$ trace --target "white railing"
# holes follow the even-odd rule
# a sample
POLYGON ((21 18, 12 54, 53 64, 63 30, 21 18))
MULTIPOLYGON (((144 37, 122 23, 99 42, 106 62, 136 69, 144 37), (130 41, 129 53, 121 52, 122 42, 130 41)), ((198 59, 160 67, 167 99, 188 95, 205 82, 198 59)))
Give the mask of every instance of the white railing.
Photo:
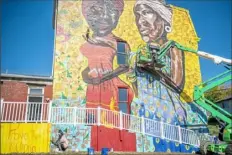
POLYGON ((198 134, 191 130, 183 128, 160 121, 150 119, 136 116, 124 113, 117 111, 113 111, 101 108, 90 108, 68 107, 51 107, 52 103, 38 103, 16 102, 1 102, 1 122, 49 122, 53 124, 61 124, 84 125, 101 125, 110 128, 116 128, 122 130, 128 130, 128 131, 141 134, 160 138, 181 143, 188 144, 199 147, 200 143, 198 134))
POLYGON ((1 122, 48 122, 49 118, 49 112, 50 104, 48 103, 41 103, 23 102, 1 102, 1 122))
POLYGON ((51 124, 71 124, 94 125, 100 125, 105 126, 109 128, 116 128, 122 130, 127 130, 131 132, 139 133, 155 137, 160 137, 160 138, 181 143, 188 144, 199 147, 199 139, 197 135, 194 131, 190 130, 166 123, 146 118, 136 116, 127 114, 121 112, 104 109, 99 107, 97 108, 88 108, 66 107, 52 107, 51 116, 51 124))
POLYGON ((162 134, 163 129, 162 131, 161 128, 162 130, 161 124, 162 126, 161 122, 160 122, 153 120, 145 118, 144 121, 144 125, 145 131, 143 132, 150 136, 153 136, 163 138, 164 136, 162 134))
MULTIPOLYGON (((179 127, 177 126, 165 123, 163 123, 163 134, 165 139, 177 142, 182 142, 182 140, 180 134, 178 130, 179 127)), ((197 144, 195 143, 188 143, 191 144, 197 144)))
POLYGON ((181 128, 181 139, 182 143, 189 144, 198 144, 197 146, 201 145, 200 144, 199 137, 198 139, 197 133, 194 132, 194 131, 183 128, 181 128))
POLYGON ((93 125, 97 125, 96 119, 97 113, 97 109, 95 108, 86 108, 68 107, 52 107, 51 110, 51 123, 56 124, 78 124, 93 125))

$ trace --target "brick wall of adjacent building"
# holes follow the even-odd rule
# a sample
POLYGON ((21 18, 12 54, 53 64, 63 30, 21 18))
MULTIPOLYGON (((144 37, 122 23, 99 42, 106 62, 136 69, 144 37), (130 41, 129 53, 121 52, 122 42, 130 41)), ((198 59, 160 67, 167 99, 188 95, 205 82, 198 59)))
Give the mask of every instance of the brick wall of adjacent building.
MULTIPOLYGON (((1 84, 1 98, 3 98, 5 102, 6 101, 22 102, 26 102, 27 101, 28 91, 28 85, 26 83, 17 81, 3 81, 1 84)), ((44 99, 45 101, 47 97, 48 98, 52 99, 52 85, 46 85, 44 91, 44 99)))
POLYGON ((47 85, 44 90, 44 100, 46 100, 46 98, 49 98, 51 101, 52 97, 53 93, 52 95, 53 86, 51 85, 47 85))

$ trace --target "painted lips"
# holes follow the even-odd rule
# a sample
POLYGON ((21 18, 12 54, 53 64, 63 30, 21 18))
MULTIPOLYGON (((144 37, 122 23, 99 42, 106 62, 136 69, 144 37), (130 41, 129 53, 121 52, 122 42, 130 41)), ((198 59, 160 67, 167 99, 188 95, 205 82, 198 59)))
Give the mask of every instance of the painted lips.
POLYGON ((140 31, 142 35, 146 35, 149 34, 150 31, 147 29, 143 30, 140 31))

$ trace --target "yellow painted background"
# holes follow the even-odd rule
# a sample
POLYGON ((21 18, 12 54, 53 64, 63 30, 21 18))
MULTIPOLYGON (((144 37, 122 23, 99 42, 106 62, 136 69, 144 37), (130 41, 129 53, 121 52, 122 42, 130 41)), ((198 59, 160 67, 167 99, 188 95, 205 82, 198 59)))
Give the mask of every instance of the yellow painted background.
MULTIPOLYGON (((81 74, 82 70, 86 68, 88 64, 87 59, 80 53, 79 48, 85 41, 82 36, 86 33, 88 26, 82 14, 81 7, 81 1, 62 1, 60 0, 58 5, 55 47, 54 81, 53 94, 53 98, 64 98, 75 99, 78 97, 84 99, 86 95, 86 84, 83 80, 81 74)), ((184 46, 195 49, 198 49, 198 43, 199 39, 196 33, 188 11, 182 8, 171 6, 173 11, 172 22, 172 32, 168 34, 168 39, 173 40, 184 46)), ((133 11, 135 0, 125 1, 124 2, 124 10, 120 18, 117 26, 113 33, 128 42, 132 51, 137 51, 138 47, 145 44, 140 35, 136 27, 135 18, 133 11)), ((193 97, 193 87, 201 82, 201 76, 199 60, 198 56, 191 53, 185 52, 185 82, 184 89, 181 95, 184 102, 191 102, 193 97)), ((125 74, 119 76, 123 81, 130 85, 125 74)), ((115 56, 114 63, 114 68, 117 67, 115 56)))
POLYGON ((46 153, 50 151, 50 129, 51 125, 47 123, 37 123, 39 124, 33 123, 3 123, 0 125, 1 127, 1 153, 15 153, 13 152, 22 153, 37 153, 42 152, 46 153))

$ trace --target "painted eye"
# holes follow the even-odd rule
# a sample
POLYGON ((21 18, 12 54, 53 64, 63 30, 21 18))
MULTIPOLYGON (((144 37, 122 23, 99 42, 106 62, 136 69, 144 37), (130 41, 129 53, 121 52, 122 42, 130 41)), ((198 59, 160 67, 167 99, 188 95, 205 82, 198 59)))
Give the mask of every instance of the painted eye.
POLYGON ((143 10, 143 15, 146 16, 153 13, 151 12, 153 11, 146 10, 144 12, 143 10))
POLYGON ((144 15, 146 16, 148 14, 147 11, 144 11, 143 14, 144 15))
POLYGON ((102 11, 102 7, 98 6, 92 6, 91 8, 91 12, 96 13, 94 14, 98 14, 102 11))

